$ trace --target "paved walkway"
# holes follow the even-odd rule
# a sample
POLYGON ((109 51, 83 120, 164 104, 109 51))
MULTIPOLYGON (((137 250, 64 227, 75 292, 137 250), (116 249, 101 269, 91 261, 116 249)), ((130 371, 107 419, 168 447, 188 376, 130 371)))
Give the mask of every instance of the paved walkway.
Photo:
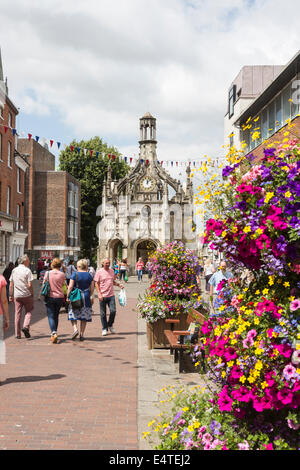
POLYGON ((93 322, 87 325, 85 342, 71 341, 72 328, 65 313, 60 314, 59 334, 60 344, 52 344, 49 339, 49 327, 43 303, 36 301, 31 328, 32 338, 18 340, 14 338, 13 321, 13 305, 10 306, 11 328, 6 334, 7 364, 0 366, 0 376, 2 384, 0 390, 0 410, 1 414, 0 433, 0 449, 113 449, 124 450, 149 448, 145 440, 141 439, 142 432, 146 430, 147 424, 157 413, 156 403, 158 398, 157 390, 169 384, 191 384, 200 383, 198 374, 179 374, 166 350, 147 350, 147 342, 145 321, 137 319, 135 307, 138 294, 143 292, 148 283, 138 284, 135 278, 130 278, 126 288, 128 302, 125 308, 118 307, 115 325, 117 334, 102 337, 101 332, 98 302, 95 298, 93 322))

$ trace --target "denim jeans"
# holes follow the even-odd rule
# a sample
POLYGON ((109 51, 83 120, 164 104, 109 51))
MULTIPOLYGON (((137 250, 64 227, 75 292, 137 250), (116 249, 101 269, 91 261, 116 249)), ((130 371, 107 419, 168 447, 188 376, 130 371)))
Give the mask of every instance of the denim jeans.
POLYGON ((142 279, 143 271, 144 270, 137 270, 138 280, 142 279))
POLYGON ((110 296, 112 297, 103 297, 103 299, 100 303, 100 316, 102 327, 102 329, 106 329, 106 330, 113 325, 115 319, 116 311, 116 307, 115 296, 110 296), (107 304, 110 312, 108 322, 107 319, 107 304))
POLYGON ((119 272, 120 276, 119 279, 122 280, 122 277, 125 281, 125 276, 126 270, 120 270, 119 272))
POLYGON ((51 333, 56 332, 57 332, 58 327, 59 313, 61 307, 62 307, 64 299, 62 298, 54 298, 48 297, 46 302, 46 306, 48 318, 49 325, 51 332, 51 333))

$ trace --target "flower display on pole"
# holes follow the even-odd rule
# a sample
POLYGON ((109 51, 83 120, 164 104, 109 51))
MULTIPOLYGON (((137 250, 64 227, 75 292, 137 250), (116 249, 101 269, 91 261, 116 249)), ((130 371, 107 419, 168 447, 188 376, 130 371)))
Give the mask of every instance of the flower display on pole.
POLYGON ((187 314, 192 307, 195 309, 203 305, 200 289, 197 283, 197 277, 200 271, 199 261, 196 255, 190 250, 186 249, 183 242, 175 241, 168 244, 164 247, 155 251, 150 259, 150 269, 153 275, 152 283, 146 291, 144 297, 138 301, 138 310, 141 316, 148 322, 153 323, 160 319, 175 317, 181 314, 187 314))

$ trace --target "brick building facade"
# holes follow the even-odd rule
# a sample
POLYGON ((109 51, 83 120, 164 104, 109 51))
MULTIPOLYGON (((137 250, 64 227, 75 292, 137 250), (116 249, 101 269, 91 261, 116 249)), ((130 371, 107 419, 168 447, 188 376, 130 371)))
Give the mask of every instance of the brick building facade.
POLYGON ((0 271, 2 272, 5 266, 11 261, 15 263, 18 257, 24 253, 24 246, 27 235, 24 222, 25 212, 25 174, 29 165, 16 149, 17 138, 15 129, 18 110, 8 96, 8 88, 6 83, 3 78, 1 55, 0 56, 0 271))
POLYGON ((72 258, 77 259, 80 249, 80 183, 66 171, 55 171, 55 157, 49 150, 32 139, 18 139, 18 150, 25 158, 30 166, 26 176, 26 187, 25 194, 26 198, 25 225, 28 232, 28 237, 26 245, 26 250, 34 265, 39 257, 51 258, 56 255, 62 258, 72 258))

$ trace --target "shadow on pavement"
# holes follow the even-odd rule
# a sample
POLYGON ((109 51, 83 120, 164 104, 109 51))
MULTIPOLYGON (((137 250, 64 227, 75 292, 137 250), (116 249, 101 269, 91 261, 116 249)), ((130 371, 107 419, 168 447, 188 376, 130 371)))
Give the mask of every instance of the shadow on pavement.
POLYGON ((53 375, 43 376, 24 376, 7 378, 5 381, 1 382, 1 386, 6 385, 10 383, 27 382, 34 382, 48 380, 55 380, 60 379, 64 377, 66 377, 66 375, 62 374, 51 374, 53 375))

